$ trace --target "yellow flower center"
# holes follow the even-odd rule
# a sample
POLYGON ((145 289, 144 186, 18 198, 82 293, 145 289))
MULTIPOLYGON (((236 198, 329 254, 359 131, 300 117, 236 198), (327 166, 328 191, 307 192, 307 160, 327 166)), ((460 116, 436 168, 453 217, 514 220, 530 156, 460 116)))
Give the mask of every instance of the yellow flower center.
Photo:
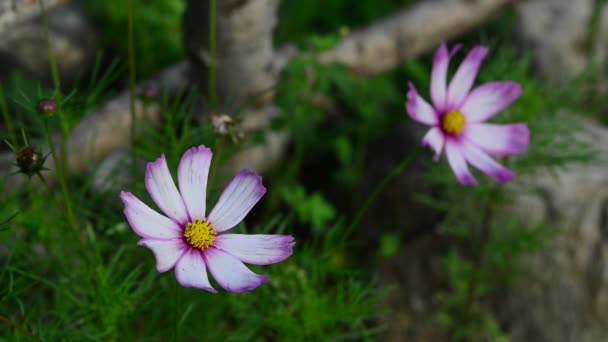
POLYGON ((442 117, 442 121, 441 123, 443 131, 451 135, 459 135, 462 131, 464 127, 465 123, 465 119, 462 113, 458 111, 450 111, 442 117))
POLYGON ((188 223, 184 230, 184 237, 187 244, 192 247, 198 249, 203 250, 211 246, 215 239, 217 233, 212 229, 210 223, 203 219, 201 220, 197 219, 188 223))

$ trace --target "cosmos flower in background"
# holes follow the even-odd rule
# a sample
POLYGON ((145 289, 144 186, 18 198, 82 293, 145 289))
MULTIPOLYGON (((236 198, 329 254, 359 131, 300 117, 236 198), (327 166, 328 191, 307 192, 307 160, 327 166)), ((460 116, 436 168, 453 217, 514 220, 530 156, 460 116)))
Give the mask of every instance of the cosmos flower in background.
POLYGON ((432 105, 420 97, 415 87, 410 82, 407 96, 406 109, 411 118, 418 122, 432 127, 422 140, 423 146, 428 146, 435 152, 434 159, 437 162, 444 147, 448 162, 459 183, 466 185, 477 185, 477 181, 470 172, 468 164, 472 165, 496 181, 503 183, 512 180, 514 173, 494 160, 489 156, 501 157, 524 153, 527 149, 529 142, 529 131, 527 125, 522 123, 502 125, 483 123, 503 110, 522 94, 521 86, 513 81, 496 81, 483 84, 471 90, 480 66, 488 51, 487 47, 477 46, 470 51, 457 70, 448 87, 446 81, 449 62, 462 46, 456 45, 450 52, 444 43, 435 53, 432 70, 430 91, 432 105))
POLYGON ((168 271, 174 267, 177 280, 181 286, 203 289, 217 294, 217 292, 210 284, 207 273, 207 269, 220 286, 228 291, 238 293, 254 289, 268 281, 267 277, 253 273, 243 264, 266 265, 282 262, 292 254, 292 248, 295 243, 293 236, 275 235, 226 234, 226 232, 241 222, 248 213, 266 192, 261 177, 250 170, 244 170, 237 174, 224 190, 212 211, 206 216, 206 198, 207 180, 212 157, 212 151, 204 146, 188 149, 182 157, 178 169, 178 190, 169 171, 164 154, 154 162, 148 163, 145 174, 145 186, 153 201, 166 216, 160 214, 146 205, 129 192, 121 192, 120 196, 125 206, 124 212, 131 227, 142 238, 137 244, 148 248, 155 254, 157 270, 162 273, 168 271))

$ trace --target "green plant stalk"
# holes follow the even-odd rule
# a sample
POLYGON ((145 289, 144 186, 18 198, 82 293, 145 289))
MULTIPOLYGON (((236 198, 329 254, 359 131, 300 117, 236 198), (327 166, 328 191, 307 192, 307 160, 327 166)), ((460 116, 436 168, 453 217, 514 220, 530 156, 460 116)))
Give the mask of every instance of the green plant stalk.
POLYGON ((53 140, 49 130, 48 124, 48 120, 44 121, 45 132, 49 146, 50 152, 54 162, 58 180, 62 191, 64 201, 66 217, 70 226, 73 230, 77 237, 78 235, 79 237, 78 230, 72 208, 72 206, 68 191, 67 186, 63 172, 59 166, 59 162, 53 140))
POLYGON ((57 111, 57 116, 59 117, 62 135, 61 136, 60 146, 61 152, 61 164, 55 163, 57 169, 62 168, 62 172, 67 173, 67 148, 66 143, 69 129, 62 110, 62 104, 63 98, 61 90, 61 84, 56 59, 52 42, 50 35, 50 31, 48 21, 48 15, 43 0, 39 0, 44 29, 45 39, 47 47, 52 78, 56 93, 58 106, 57 111))
POLYGON ((17 146, 18 144, 17 138, 13 124, 10 115, 6 101, 3 88, 0 83, 0 109, 2 112, 3 117, 9 138, 10 142, 13 146, 17 146))
POLYGON ((41 9, 41 13, 43 21, 45 38, 47 46, 49 56, 49 60, 50 64, 53 83, 58 92, 60 88, 60 80, 56 61, 55 57, 54 50, 50 36, 50 33, 48 21, 48 16, 43 0, 38 0, 41 9))
MULTIPOLYGON (((59 160, 56 154, 56 149, 55 149, 48 125, 48 120, 44 120, 45 132, 49 146, 50 152, 54 162, 58 181, 60 185, 64 203, 64 212, 69 225, 74 234, 74 238, 80 243, 77 244, 79 251, 82 255, 84 262, 90 264, 90 259, 84 244, 81 239, 74 215, 65 177, 65 176, 60 167, 58 167, 59 160)), ((51 187, 41 174, 38 175, 42 181, 47 187, 53 199, 55 198, 51 187)), ((91 271, 88 266, 85 266, 89 275, 91 271)), ((87 281, 90 282, 91 276, 87 277, 87 281)))
POLYGON ((418 147, 405 158, 377 185, 361 207, 358 211, 352 223, 348 226, 341 239, 340 244, 344 244, 352 234, 369 208, 376 198, 382 191, 390 182, 390 181, 403 172, 406 167, 410 164, 420 151, 422 149, 418 147))
POLYGON ((208 93, 209 101, 213 107, 216 103, 215 73, 216 71, 216 10, 217 8, 216 4, 216 0, 209 0, 209 60, 208 85, 208 93))
POLYGON ((131 123, 130 128, 132 161, 131 159, 132 182, 134 183, 137 178, 137 166, 135 162, 135 150, 134 148, 136 140, 136 119, 135 96, 135 85, 136 79, 135 58, 134 35, 133 5, 132 0, 128 0, 127 3, 128 33, 128 49, 129 71, 129 82, 130 104, 131 123))

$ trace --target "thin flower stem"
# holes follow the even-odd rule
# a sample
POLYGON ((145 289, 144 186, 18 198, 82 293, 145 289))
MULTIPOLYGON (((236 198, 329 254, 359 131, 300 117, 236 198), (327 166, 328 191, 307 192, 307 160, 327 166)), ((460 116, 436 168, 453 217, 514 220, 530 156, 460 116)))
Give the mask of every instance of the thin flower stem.
POLYGON ((0 315, 0 321, 3 322, 8 325, 11 326, 17 330, 18 330, 32 339, 36 341, 42 342, 42 340, 30 331, 24 327, 12 321, 6 317, 2 315, 0 315))
MULTIPOLYGON (((73 211, 65 178, 59 166, 58 168, 58 160, 51 134, 50 134, 47 120, 44 121, 45 132, 49 146, 50 152, 54 162, 58 180, 60 184, 64 202, 64 212, 69 225, 73 232, 76 240, 80 242, 77 245, 85 263, 90 263, 89 256, 83 242, 80 238, 80 236, 73 211)), ((52 188, 43 176, 39 173, 38 175, 41 180, 47 187, 53 200, 56 200, 52 188)), ((90 267, 86 267, 88 273, 90 276, 91 271, 90 267)), ((86 278, 90 281, 91 277, 86 278)))
POLYGON ((209 60, 208 85, 208 93, 209 101, 214 107, 216 103, 215 72, 216 72, 216 13, 217 11, 216 0, 210 0, 209 3, 209 60))
POLYGON ((77 236, 78 234, 78 230, 74 216, 65 178, 60 166, 53 140, 51 135, 49 131, 48 122, 49 121, 45 120, 44 125, 50 152, 54 162, 58 180, 62 191, 64 202, 66 217, 70 226, 74 231, 77 236))
POLYGON ((355 218, 352 222, 348 227, 345 232, 340 243, 341 244, 345 243, 354 231, 369 208, 376 198, 382 191, 390 182, 394 178, 403 172, 406 167, 410 164, 420 151, 419 147, 412 152, 383 179, 374 189, 370 195, 365 201, 361 208, 358 211, 355 218))
POLYGON ((14 146, 17 146, 18 144, 17 136, 12 122, 6 101, 3 88, 0 83, 0 109, 2 112, 3 117, 9 138, 10 143, 14 146))
POLYGON ((56 61, 55 57, 54 50, 50 36, 50 32, 48 22, 48 17, 46 9, 44 5, 44 0, 38 0, 41 10, 41 14, 43 21, 45 38, 47 46, 52 77, 54 86, 55 86, 56 90, 60 90, 60 80, 56 61))
POLYGON ((136 75, 135 58, 134 40, 133 5, 132 0, 128 0, 127 3, 128 31, 128 49, 129 71, 129 85, 131 124, 130 127, 132 162, 131 164, 132 178, 133 183, 137 178, 137 165, 135 162, 135 154, 136 126, 135 90, 136 75))
POLYGON ((66 142, 69 128, 62 111, 63 99, 61 89, 61 85, 56 58, 50 32, 48 20, 48 14, 43 0, 39 0, 44 29, 45 39, 47 45, 49 61, 53 83, 57 98, 57 116, 59 117, 62 135, 61 136, 60 146, 61 154, 61 164, 56 163, 56 169, 63 168, 62 173, 67 173, 67 149, 66 142))

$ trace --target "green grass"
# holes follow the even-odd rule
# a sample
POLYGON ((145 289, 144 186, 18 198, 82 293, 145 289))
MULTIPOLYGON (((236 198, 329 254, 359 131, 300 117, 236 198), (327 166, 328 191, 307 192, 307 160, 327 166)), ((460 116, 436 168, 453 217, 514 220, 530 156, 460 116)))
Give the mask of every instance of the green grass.
MULTIPOLYGON (((330 47, 337 42, 339 27, 365 23, 413 1, 360 2, 346 12, 350 2, 339 1, 324 8, 335 17, 320 16, 318 0, 308 4, 284 0, 277 38, 301 43, 305 52, 286 67, 276 91, 280 113, 272 127, 291 133, 290 155, 263 178, 269 192, 235 232, 295 235, 296 243, 292 257, 277 265, 251 268, 256 272, 270 276, 270 282, 249 293, 235 294, 222 291, 217 295, 178 286, 173 271, 158 274, 151 251, 135 246, 138 239, 126 222, 118 191, 130 191, 151 204, 145 191, 142 165, 137 163, 136 178, 121 184, 118 175, 109 191, 94 188, 94 165, 69 180, 68 189, 77 223, 77 235, 68 227, 58 188, 49 189, 32 180, 13 193, 6 193, 0 211, 0 341, 7 341, 65 341, 165 341, 169 340, 270 341, 300 341, 380 340, 388 313, 380 303, 389 291, 378 284, 373 277, 374 262, 399 253, 399 235, 410 227, 388 227, 380 248, 350 238, 345 246, 340 243, 355 212, 343 212, 339 208, 360 206, 360 189, 370 142, 409 119, 403 109, 406 81, 412 80, 426 97, 431 63, 430 55, 409 62, 393 72, 368 78, 353 75, 342 66, 318 64, 312 56, 319 50, 330 47), (341 199, 331 202, 328 188, 341 189, 341 199), (367 262, 356 258, 364 253, 372 254, 367 262)), ((436 255, 445 263, 445 285, 435 298, 441 302, 434 323, 453 339, 505 338, 504 328, 488 308, 476 304, 521 274, 521 259, 538 251, 554 237, 545 226, 532 226, 500 217, 497 210, 485 225, 478 212, 486 206, 499 207, 511 201, 510 194, 479 174, 480 187, 474 189, 458 186, 445 160, 438 164, 427 162, 421 182, 428 184, 429 192, 410 194, 442 215, 452 246, 436 255), (482 245, 472 245, 489 226, 489 235, 482 245), (485 262, 476 263, 480 254, 485 262)), ((533 135, 528 153, 505 161, 521 177, 543 168, 558 168, 572 162, 589 162, 594 156, 585 146, 572 142, 577 128, 557 114, 563 108, 594 117, 602 110, 601 103, 591 108, 580 105, 594 93, 576 81, 559 88, 548 86, 531 74, 528 57, 518 56, 504 38, 511 32, 511 24, 504 17, 466 38, 466 50, 481 41, 493 48, 482 68, 478 82, 513 79, 525 89, 521 98, 492 121, 497 122, 527 122, 533 135), (486 32, 502 32, 491 36, 486 32)), ((246 146, 264 141, 264 135, 248 137, 242 142, 225 141, 219 157, 219 140, 208 123, 195 118, 196 104, 207 100, 193 91, 171 99, 162 99, 162 125, 146 131, 131 147, 139 161, 152 161, 164 153, 173 173, 185 149, 202 144, 212 148, 222 162, 246 146)), ((180 2, 163 0, 148 6, 136 0, 135 37, 138 77, 147 74, 181 57, 179 25, 180 2)), ((98 63, 90 83, 79 83, 64 95, 64 117, 70 130, 93 108, 117 91, 111 85, 127 77, 126 59, 110 64, 98 63)), ((20 136, 21 129, 36 148, 44 144, 43 119, 33 110, 37 99, 55 96, 54 91, 18 75, 3 81, 9 111, 20 136)), ((106 43, 116 46, 126 55, 126 14, 123 1, 96 2, 84 1, 105 28, 106 43)), ((208 196, 213 204, 231 175, 218 174, 211 183, 208 196)), ((58 118, 52 118, 51 129, 59 130, 58 118)), ((5 185, 22 174, 1 180, 5 185)), ((116 170, 129 176, 132 170, 116 170)))

